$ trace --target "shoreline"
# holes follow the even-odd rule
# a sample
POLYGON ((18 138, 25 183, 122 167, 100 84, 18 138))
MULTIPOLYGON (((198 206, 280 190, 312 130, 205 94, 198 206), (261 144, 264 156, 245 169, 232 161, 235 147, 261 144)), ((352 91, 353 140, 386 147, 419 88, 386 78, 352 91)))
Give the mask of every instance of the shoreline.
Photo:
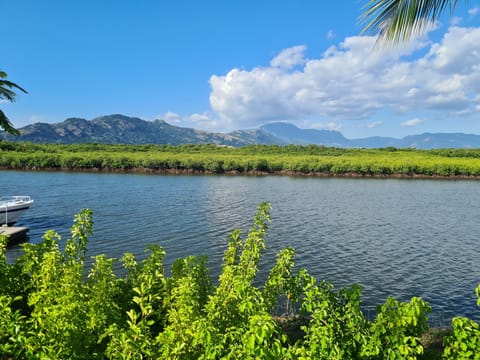
POLYGON ((40 167, 22 168, 0 167, 0 170, 9 171, 30 171, 35 172, 39 171, 54 172, 100 173, 114 173, 137 174, 168 175, 203 176, 276 176, 299 177, 336 178, 361 178, 384 179, 406 179, 459 180, 480 180, 480 175, 458 175, 418 174, 414 173, 410 174, 397 173, 389 174, 377 174, 348 172, 342 173, 310 172, 307 173, 299 171, 284 170, 272 171, 273 172, 255 170, 241 171, 236 170, 232 171, 216 172, 208 170, 180 169, 168 169, 134 168, 125 169, 117 168, 62 168, 40 167))

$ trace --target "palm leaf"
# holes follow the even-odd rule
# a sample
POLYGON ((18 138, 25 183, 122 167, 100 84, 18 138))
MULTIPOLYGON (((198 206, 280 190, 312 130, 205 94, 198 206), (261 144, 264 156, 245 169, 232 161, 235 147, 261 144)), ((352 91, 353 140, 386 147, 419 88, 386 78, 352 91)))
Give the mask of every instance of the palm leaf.
POLYGON ((27 93, 27 91, 18 85, 12 82, 5 80, 0 80, 0 99, 5 99, 14 103, 16 94, 13 90, 10 89, 17 89, 25 93, 27 93))
POLYGON ((435 22, 448 7, 452 13, 459 0, 369 0, 363 7, 364 11, 360 18, 360 22, 364 24, 363 33, 372 32, 379 35, 378 41, 385 44, 391 44, 396 45, 401 42, 406 42, 413 36, 418 35, 425 31, 428 26, 435 22))
POLYGON ((17 84, 10 81, 6 80, 7 76, 6 72, 0 70, 0 99, 5 99, 14 103, 16 94, 12 89, 17 89, 25 93, 27 93, 28 92, 17 84))
POLYGON ((9 133, 13 135, 20 135, 20 132, 16 129, 13 126, 13 125, 2 110, 0 110, 0 127, 4 129, 4 131, 9 133))
MULTIPOLYGON (((27 94, 27 91, 18 85, 10 81, 6 80, 7 76, 6 72, 0 70, 0 100, 5 99, 14 103, 16 94, 12 89, 17 89, 27 94)), ((9 133, 13 135, 20 135, 19 131, 13 127, 13 125, 5 114, 1 109, 0 112, 0 126, 4 131, 9 133)))

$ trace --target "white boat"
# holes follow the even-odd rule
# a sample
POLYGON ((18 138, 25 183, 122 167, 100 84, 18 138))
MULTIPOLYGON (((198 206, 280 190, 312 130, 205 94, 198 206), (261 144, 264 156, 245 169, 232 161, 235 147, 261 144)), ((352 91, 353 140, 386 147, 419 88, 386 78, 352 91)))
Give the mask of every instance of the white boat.
POLYGON ((5 225, 3 224, 11 225, 18 221, 18 220, 23 213, 30 208, 34 201, 30 196, 5 196, 0 198, 0 225, 5 225))

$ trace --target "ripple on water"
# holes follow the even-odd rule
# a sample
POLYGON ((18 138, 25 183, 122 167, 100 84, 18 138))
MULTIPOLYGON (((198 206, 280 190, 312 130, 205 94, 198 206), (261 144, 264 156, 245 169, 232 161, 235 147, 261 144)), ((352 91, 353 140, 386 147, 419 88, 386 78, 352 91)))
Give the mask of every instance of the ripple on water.
MULTIPOLYGON (((363 306, 371 309, 391 295, 407 301, 411 296, 421 296, 431 302, 437 317, 447 319, 456 314, 479 318, 473 290, 480 281, 480 253, 477 216, 480 205, 479 181, 440 181, 377 179, 336 179, 269 177, 173 176, 156 176, 121 174, 32 173, 3 171, 0 180, 0 190, 5 194, 29 194, 37 201, 18 225, 30 226, 30 241, 38 242, 45 230, 54 229, 67 239, 74 214, 86 206, 94 211, 94 233, 89 242, 89 256, 101 253, 118 258, 128 251, 142 258, 148 243, 155 243, 164 247, 167 253, 165 262, 168 266, 176 258, 196 254, 208 254, 213 275, 218 274, 230 231, 239 227, 246 234, 251 226, 256 207, 262 201, 269 201, 273 207, 266 251, 259 277, 264 280, 268 268, 274 265, 276 252, 287 246, 293 246, 297 252, 296 265, 307 269, 315 277, 331 281, 337 286, 348 286, 353 282, 363 285, 363 306)), ((8 259, 14 259, 21 251, 15 247, 8 250, 8 259)))

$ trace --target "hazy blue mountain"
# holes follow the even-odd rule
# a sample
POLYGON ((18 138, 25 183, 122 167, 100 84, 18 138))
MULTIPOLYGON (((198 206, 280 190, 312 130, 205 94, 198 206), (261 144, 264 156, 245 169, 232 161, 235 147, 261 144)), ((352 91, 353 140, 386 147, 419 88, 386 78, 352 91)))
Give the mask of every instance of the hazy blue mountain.
POLYGON ((439 148, 480 148, 480 136, 478 135, 461 133, 422 133, 424 134, 407 136, 400 140, 397 147, 409 147, 422 149, 439 148))
POLYGON ((261 127, 261 129, 271 134, 276 136, 286 143, 306 145, 309 144, 316 144, 328 146, 343 147, 374 148, 394 147, 401 148, 414 148, 421 149, 444 148, 480 148, 480 135, 457 133, 426 133, 415 135, 407 136, 403 138, 381 137, 371 137, 356 139, 347 139, 339 132, 335 131, 308 129, 301 129, 290 123, 271 123, 261 127))
POLYGON ((284 141, 280 138, 269 132, 264 130, 262 127, 258 129, 238 130, 232 132, 228 134, 237 138, 242 138, 246 143, 254 145, 255 144, 264 144, 268 145, 272 144, 281 145, 285 145, 289 142, 284 141))
POLYGON ((358 139, 352 139, 352 147, 365 148, 374 148, 395 147, 399 147, 399 143, 402 139, 387 137, 373 136, 375 137, 370 137, 358 139))
POLYGON ((359 139, 347 139, 340 132, 327 130, 301 129, 291 123, 279 122, 267 124, 256 129, 240 130, 229 133, 216 133, 174 126, 169 124, 162 120, 149 121, 117 114, 99 117, 92 120, 87 120, 79 118, 70 118, 60 123, 53 124, 37 123, 20 128, 21 135, 17 137, 4 133, 0 133, 0 139, 15 141, 25 141, 41 143, 84 143, 88 142, 120 144, 203 144, 207 143, 237 147, 254 144, 273 144, 282 145, 291 144, 306 145, 311 144, 339 147, 379 148, 390 146, 400 148, 412 147, 421 149, 442 148, 480 148, 480 135, 457 133, 429 133, 407 136, 403 138, 379 137, 370 137, 359 139))
POLYGON ((289 123, 277 122, 265 125, 261 127, 262 130, 275 136, 280 139, 285 143, 290 144, 308 145, 309 144, 320 144, 325 146, 340 147, 352 147, 353 145, 352 141, 344 137, 340 132, 325 130, 305 129, 301 129, 294 125, 289 123))

